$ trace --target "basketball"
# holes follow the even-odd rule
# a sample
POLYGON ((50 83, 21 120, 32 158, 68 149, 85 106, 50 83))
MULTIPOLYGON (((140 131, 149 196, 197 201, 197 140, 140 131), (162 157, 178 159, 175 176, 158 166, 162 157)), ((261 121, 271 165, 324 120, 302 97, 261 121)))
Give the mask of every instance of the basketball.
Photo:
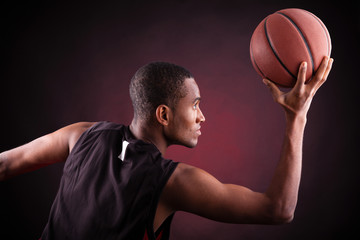
POLYGON ((257 72, 262 78, 266 78, 282 87, 292 87, 296 84, 298 70, 301 63, 306 60, 307 64, 306 81, 311 80, 322 61, 325 56, 330 56, 332 46, 329 33, 324 23, 316 16, 310 12, 300 9, 290 8, 292 9, 284 9, 271 14, 261 21, 254 31, 250 43, 250 56, 253 66, 257 72))

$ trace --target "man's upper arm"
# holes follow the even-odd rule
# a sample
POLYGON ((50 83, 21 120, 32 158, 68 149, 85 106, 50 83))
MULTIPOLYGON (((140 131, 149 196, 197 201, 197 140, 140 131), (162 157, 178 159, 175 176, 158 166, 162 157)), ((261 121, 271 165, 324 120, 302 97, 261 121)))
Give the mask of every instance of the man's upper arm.
POLYGON ((216 221, 236 223, 273 223, 271 216, 271 203, 266 194, 255 192, 245 187, 231 184, 224 184, 220 182, 210 174, 200 169, 184 164, 179 164, 164 190, 164 199, 167 205, 174 211, 184 211, 196 214, 216 221))
POLYGON ((69 153, 83 132, 95 123, 80 122, 82 123, 77 123, 67 126, 56 131, 38 138, 22 146, 4 152, 0 154, 0 180, 6 179, 10 177, 41 168, 41 167, 66 160, 69 153))

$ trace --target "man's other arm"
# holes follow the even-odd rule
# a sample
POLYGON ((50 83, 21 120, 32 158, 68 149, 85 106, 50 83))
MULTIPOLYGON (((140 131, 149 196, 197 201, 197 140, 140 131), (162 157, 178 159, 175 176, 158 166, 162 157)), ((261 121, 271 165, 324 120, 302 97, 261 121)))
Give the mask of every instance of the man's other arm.
POLYGON ((0 181, 4 180, 17 175, 32 171, 51 164, 65 161, 77 141, 83 132, 95 123, 81 122, 67 126, 47 135, 38 138, 26 144, 16 148, 0 153, 0 181))

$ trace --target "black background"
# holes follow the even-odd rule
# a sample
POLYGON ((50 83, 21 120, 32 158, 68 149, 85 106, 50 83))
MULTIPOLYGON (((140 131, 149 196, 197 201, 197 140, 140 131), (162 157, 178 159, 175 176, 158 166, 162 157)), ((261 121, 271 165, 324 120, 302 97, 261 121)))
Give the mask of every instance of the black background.
MULTIPOLYGON (((359 181, 359 128, 358 124, 359 108, 359 85, 358 70, 360 11, 358 3, 349 1, 324 2, 309 1, 125 1, 94 3, 87 2, 55 3, 31 1, 26 3, 16 2, 1 4, 1 35, 0 152, 18 146, 73 122, 107 120, 128 124, 133 116, 128 91, 128 83, 134 72, 141 66, 151 61, 159 60, 174 62, 189 69, 199 84, 202 96, 202 109, 206 118, 198 147, 192 150, 176 147, 169 148, 167 157, 203 168, 223 182, 242 184, 258 191, 265 190, 273 172, 279 154, 284 126, 283 111, 273 102, 269 93, 252 67, 249 56, 249 44, 252 31, 265 16, 283 8, 296 7, 311 11, 325 23, 330 33, 333 45, 332 56, 335 60, 333 69, 327 82, 319 91, 313 102, 309 115, 304 141, 304 165, 297 209, 294 221, 290 224, 279 226, 241 225, 218 223, 185 213, 176 214, 171 232, 172 239, 339 239, 344 236, 359 235, 357 230, 359 209, 358 185, 359 181)), ((0 183, 0 239, 38 239, 45 225, 61 176, 62 164, 58 164, 0 183)))

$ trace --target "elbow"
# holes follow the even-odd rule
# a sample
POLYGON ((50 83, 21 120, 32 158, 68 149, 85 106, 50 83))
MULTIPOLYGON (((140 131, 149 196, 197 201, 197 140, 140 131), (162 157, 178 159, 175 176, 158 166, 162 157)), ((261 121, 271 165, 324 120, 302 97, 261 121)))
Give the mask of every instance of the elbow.
POLYGON ((277 225, 290 223, 294 220, 295 211, 297 203, 297 197, 294 198, 278 197, 269 196, 268 194, 265 194, 266 198, 265 211, 267 216, 268 222, 268 224, 277 225))
POLYGON ((280 203, 273 205, 272 206, 270 210, 270 224, 278 225, 283 224, 291 223, 292 222, 294 218, 295 206, 285 206, 282 204, 278 204, 280 203))
POLYGON ((294 213, 281 213, 274 216, 273 221, 274 224, 287 224, 292 222, 294 218, 294 213))

